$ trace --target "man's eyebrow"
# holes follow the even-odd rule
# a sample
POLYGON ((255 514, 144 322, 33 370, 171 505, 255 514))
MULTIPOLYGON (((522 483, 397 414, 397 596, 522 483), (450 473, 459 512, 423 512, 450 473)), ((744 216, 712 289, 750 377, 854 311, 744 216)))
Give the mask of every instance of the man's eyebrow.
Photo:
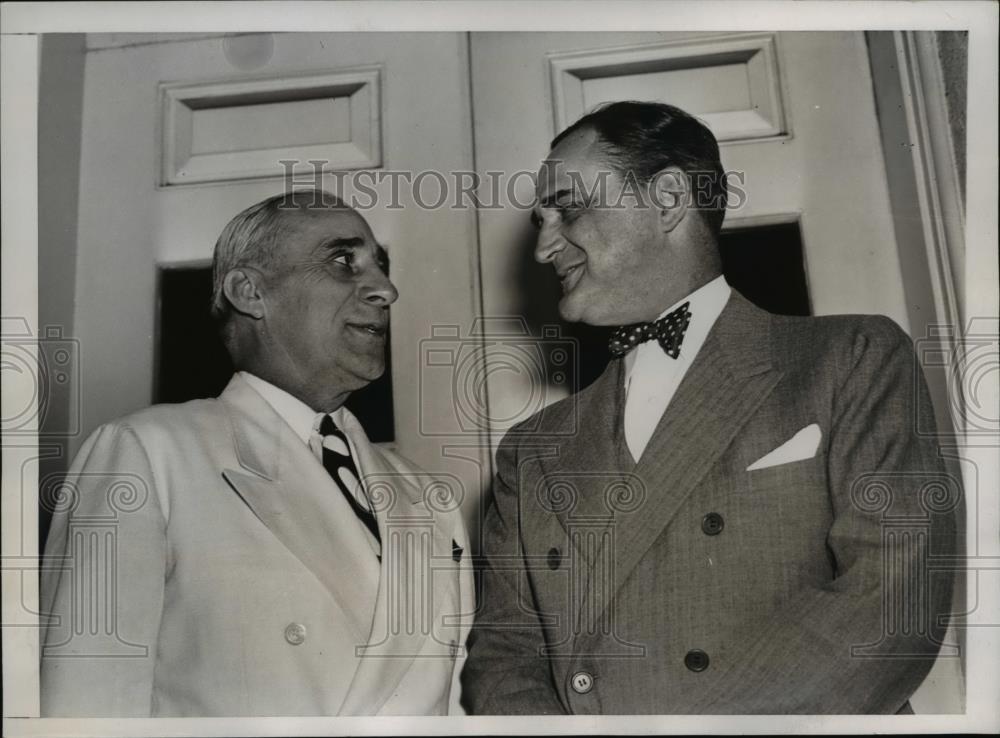
MULTIPOLYGON (((335 237, 321 243, 320 248, 328 251, 339 249, 359 249, 365 247, 368 242, 362 237, 335 237)), ((388 268, 389 262, 389 255, 385 247, 381 244, 375 242, 375 257, 377 262, 385 268, 388 268)))
POLYGON ((357 237, 338 237, 328 240, 321 245, 326 248, 357 248, 364 245, 364 239, 357 237))
POLYGON ((574 191, 571 189, 561 189, 553 193, 548 195, 539 201, 540 206, 544 208, 551 207, 557 203, 562 198, 568 195, 572 195, 574 191))

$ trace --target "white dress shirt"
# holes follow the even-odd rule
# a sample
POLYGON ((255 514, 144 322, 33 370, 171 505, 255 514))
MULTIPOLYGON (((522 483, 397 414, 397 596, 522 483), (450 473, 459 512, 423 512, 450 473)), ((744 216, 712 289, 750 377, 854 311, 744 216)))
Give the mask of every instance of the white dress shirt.
POLYGON ((667 355, 655 339, 640 344, 625 356, 625 384, 626 398, 624 417, 625 439, 633 459, 640 459, 656 427, 682 380, 730 297, 731 289, 723 276, 719 276, 663 311, 658 318, 663 317, 687 301, 691 319, 683 338, 678 357, 674 359, 667 355))
POLYGON ((237 372, 275 411, 291 428, 304 444, 309 445, 309 440, 313 430, 314 422, 318 413, 293 395, 258 377, 245 371, 237 372))
MULTIPOLYGON (((260 395, 291 428, 306 446, 310 447, 310 439, 317 430, 324 413, 318 413, 293 395, 258 377, 245 371, 240 371, 239 375, 260 395)), ((361 467, 360 461, 353 442, 345 433, 353 461, 361 477, 360 484, 364 484, 365 471, 361 467)), ((358 490, 353 493, 360 504, 370 510, 371 506, 367 498, 366 490, 358 490)), ((344 426, 342 421, 343 406, 329 414, 338 428, 342 430, 344 426)), ((317 450, 313 449, 315 455, 317 450)))

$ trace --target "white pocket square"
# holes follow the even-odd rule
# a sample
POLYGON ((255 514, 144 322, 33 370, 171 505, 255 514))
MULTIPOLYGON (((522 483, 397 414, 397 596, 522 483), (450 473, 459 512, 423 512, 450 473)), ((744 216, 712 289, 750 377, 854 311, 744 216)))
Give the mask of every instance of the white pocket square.
POLYGON ((818 449, 822 435, 819 425, 814 423, 802 429, 786 442, 748 466, 746 471, 751 471, 779 465, 814 457, 818 449))

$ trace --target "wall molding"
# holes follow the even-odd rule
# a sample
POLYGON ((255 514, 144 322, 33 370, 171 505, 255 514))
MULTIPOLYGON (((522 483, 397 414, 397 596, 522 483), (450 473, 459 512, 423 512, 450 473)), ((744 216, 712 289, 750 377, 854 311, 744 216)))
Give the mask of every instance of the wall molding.
POLYGON ((722 232, 743 230, 762 227, 800 223, 802 216, 802 212, 777 212, 745 217, 726 215, 722 228, 722 232))
POLYGON ((893 33, 904 87, 904 97, 909 103, 905 110, 913 139, 920 144, 913 148, 914 166, 922 199, 925 229, 937 310, 950 324, 962 326, 964 314, 961 297, 962 276, 964 272, 964 247, 965 215, 952 143, 944 83, 935 39, 932 32, 898 32, 893 33))
MULTIPOLYGON (((699 88, 708 96, 714 86, 719 90, 718 100, 706 100, 706 108, 699 111, 697 104, 686 103, 679 105, 708 124, 721 144, 778 137, 788 134, 787 115, 779 70, 776 33, 741 33, 681 40, 662 43, 556 53, 548 56, 552 93, 554 132, 558 133, 602 100, 588 100, 588 85, 605 79, 647 77, 649 84, 670 85, 671 77, 676 77, 678 90, 690 88, 690 73, 701 73, 699 88), (746 103, 732 107, 732 100, 745 95, 746 103)), ((642 96, 650 100, 662 97, 662 102, 670 102, 669 91, 665 96, 642 96)))
MULTIPOLYGON (((932 393, 948 403, 952 428, 960 434, 965 430, 966 402, 958 373, 964 361, 963 334, 965 317, 963 307, 965 217, 951 137, 944 86, 933 32, 869 32, 867 36, 895 229, 911 317, 913 339, 936 345, 935 356, 950 357, 944 364, 944 386, 939 387, 929 378, 932 393)), ((920 358, 940 369, 942 359, 920 358)))
POLYGON ((315 74, 214 81, 160 83, 159 89, 160 103, 160 166, 158 187, 283 177, 286 170, 279 160, 322 161, 322 172, 381 167, 382 163, 381 108, 381 67, 369 66, 315 74))
POLYGON ((150 45, 172 43, 198 41, 214 38, 222 39, 236 34, 223 32, 173 32, 103 33, 85 33, 86 50, 90 52, 150 45))

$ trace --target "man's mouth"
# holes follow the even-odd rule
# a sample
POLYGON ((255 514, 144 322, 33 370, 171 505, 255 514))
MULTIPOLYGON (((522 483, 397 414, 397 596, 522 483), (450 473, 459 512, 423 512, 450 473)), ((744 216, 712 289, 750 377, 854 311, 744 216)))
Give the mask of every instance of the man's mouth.
POLYGON ((376 337, 384 337, 387 330, 387 324, 383 323, 370 322, 368 323, 348 323, 349 327, 365 335, 376 337))
POLYGON ((577 264, 564 269, 557 269, 557 274, 563 289, 564 294, 570 291, 577 285, 583 272, 583 264, 577 264))

